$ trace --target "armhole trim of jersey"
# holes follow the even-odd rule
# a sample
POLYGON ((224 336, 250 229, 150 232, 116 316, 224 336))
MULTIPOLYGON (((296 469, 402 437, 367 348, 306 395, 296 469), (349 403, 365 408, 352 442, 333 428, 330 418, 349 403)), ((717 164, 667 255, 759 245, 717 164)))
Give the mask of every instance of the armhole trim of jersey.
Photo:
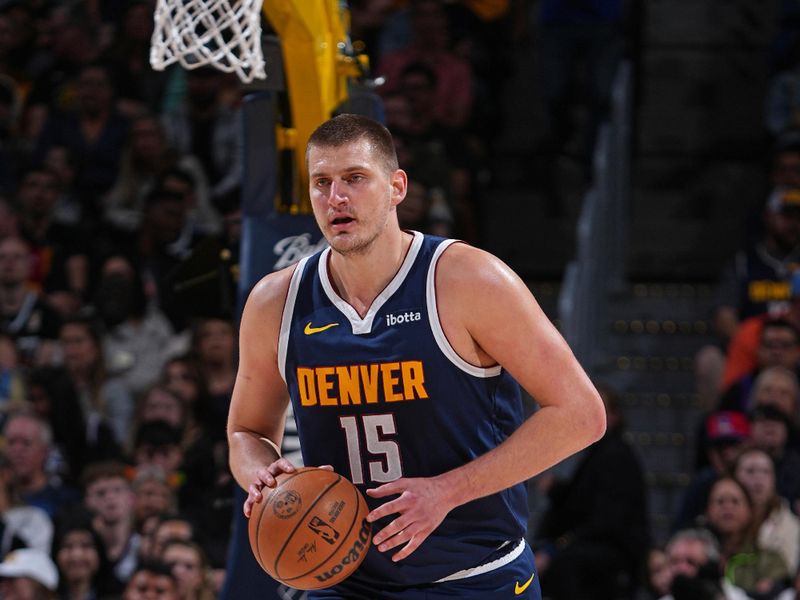
POLYGON ((468 374, 476 377, 485 378, 500 376, 502 369, 500 365, 489 367, 482 367, 469 363, 460 356, 451 345, 442 328, 438 313, 435 279, 436 269, 439 259, 446 249, 458 240, 444 240, 435 250, 428 270, 426 282, 426 300, 431 330, 439 348, 445 356, 457 367, 468 374))
POLYGON ((287 293, 281 320, 278 348, 278 366, 281 377, 286 382, 285 368, 289 337, 289 332, 291 325, 297 294, 304 269, 307 262, 310 257, 305 257, 299 261, 292 275, 287 293))

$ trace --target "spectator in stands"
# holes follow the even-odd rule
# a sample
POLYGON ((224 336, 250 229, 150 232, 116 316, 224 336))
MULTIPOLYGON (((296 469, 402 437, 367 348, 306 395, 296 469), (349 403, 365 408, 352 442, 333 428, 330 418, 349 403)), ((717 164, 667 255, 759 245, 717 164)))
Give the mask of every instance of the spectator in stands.
MULTIPOLYGON (((759 359, 765 360, 774 364, 784 364, 788 368, 793 369, 791 362, 796 350, 794 345, 789 342, 789 336, 793 333, 798 336, 797 321, 794 316, 794 308, 782 318, 754 317, 745 321, 737 331, 729 346, 725 369, 723 376, 721 389, 725 389, 739 379, 755 371, 758 367, 759 359), (775 322, 788 333, 781 334, 771 334, 765 346, 763 333, 767 322, 775 322), (764 355, 759 356, 759 350, 763 345, 764 355)), ((791 306, 796 306, 794 301, 791 306)))
POLYGON ((162 555, 167 543, 171 540, 181 540, 185 541, 196 540, 197 536, 194 524, 190 520, 179 514, 173 513, 161 515, 156 526, 153 528, 151 536, 152 538, 149 546, 150 554, 142 556, 142 560, 147 561, 152 560, 156 560, 162 555))
MULTIPOLYGON (((173 470, 180 473, 181 485, 178 491, 180 504, 182 510, 195 516, 198 520, 209 521, 215 517, 212 507, 219 498, 217 487, 220 477, 220 470, 227 472, 226 468, 219 465, 215 457, 212 443, 201 427, 191 418, 186 406, 180 398, 165 388, 157 385, 149 389, 139 403, 137 423, 137 430, 141 430, 142 425, 153 423, 158 426, 165 422, 179 434, 180 463, 173 470)), ((224 494, 229 495, 231 491, 225 487, 224 494)))
POLYGON ((451 235, 453 222, 452 215, 449 208, 443 198, 427 189, 422 183, 409 178, 406 197, 397 207, 398 220, 401 228, 446 237, 451 235))
POLYGON ((54 475, 71 485, 77 484, 82 470, 89 460, 99 460, 118 456, 120 450, 109 427, 103 424, 93 430, 88 427, 81 406, 78 393, 73 385, 69 375, 64 367, 41 367, 29 372, 27 379, 27 398, 35 414, 49 425, 53 433, 53 445, 48 470, 54 475))
POLYGON ((184 307, 177 302, 171 277, 176 267, 188 256, 199 239, 195 237, 186 238, 182 235, 185 230, 188 214, 184 195, 156 187, 147 197, 143 222, 141 227, 129 237, 119 236, 112 243, 116 253, 137 257, 149 302, 153 303, 167 316, 176 332, 182 331, 187 325, 184 307))
POLYGON ((37 73, 27 99, 26 123, 25 136, 34 141, 40 134, 45 124, 52 115, 61 112, 75 111, 76 107, 77 91, 76 78, 81 68, 99 59, 102 49, 96 25, 88 16, 85 4, 71 5, 57 4, 50 7, 47 22, 43 24, 47 31, 49 47, 44 50, 45 64, 40 66, 41 71, 37 73))
POLYGON ((61 192, 56 174, 40 167, 33 167, 23 173, 17 193, 21 234, 28 244, 33 259, 30 280, 48 292, 65 291, 74 296, 77 303, 84 299, 88 282, 88 256, 81 230, 76 226, 62 223, 56 220, 56 212, 61 192))
POLYGON ((74 111, 50 115, 38 140, 34 156, 35 160, 41 161, 52 146, 66 147, 76 160, 75 191, 84 202, 86 216, 102 215, 100 199, 111 187, 118 175, 122 153, 128 133, 129 121, 116 110, 114 103, 115 92, 111 73, 108 66, 96 61, 81 67, 76 80, 77 105, 74 111))
POLYGON ((776 486, 780 495, 788 500, 793 510, 797 513, 800 509, 800 453, 795 449, 788 446, 791 425, 785 414, 773 406, 766 405, 757 407, 751 416, 752 426, 752 441, 755 446, 765 450, 771 457, 775 463, 777 481, 776 486))
POLYGON ((0 9, 0 73, 12 79, 16 85, 23 89, 29 86, 31 71, 30 66, 33 56, 32 48, 34 35, 32 24, 32 11, 22 3, 5 3, 0 9))
POLYGON ((130 0, 121 5, 115 25, 115 35, 106 55, 117 77, 118 85, 118 102, 121 112, 131 117, 145 112, 158 110, 170 73, 152 69, 149 62, 150 46, 154 24, 152 4, 146 0, 130 0))
POLYGON ((84 215, 81 199, 74 193, 74 185, 76 173, 76 164, 75 159, 66 147, 54 145, 47 152, 43 161, 43 166, 46 171, 55 177, 57 189, 59 193, 52 216, 54 222, 63 226, 71 226, 80 229, 86 221, 91 221, 95 215, 84 215))
POLYGON ((6 422, 3 433, 6 445, 6 453, 12 470, 14 485, 22 501, 26 504, 42 508, 52 519, 59 511, 79 502, 79 496, 75 490, 67 486, 48 472, 48 460, 53 450, 53 435, 50 426, 30 410, 21 410, 10 415, 6 422))
MULTIPOLYGON (((727 600, 749 600, 748 596, 742 589, 735 586, 723 576, 720 566, 720 552, 718 542, 712 533, 704 529, 683 529, 672 535, 666 546, 666 553, 669 570, 669 588, 680 578, 698 582, 707 581, 712 583, 719 587, 723 594, 722 599, 727 600)), ((670 594, 665 596, 660 600, 679 600, 674 596, 670 594)))
POLYGON ((776 486, 775 464, 769 454, 764 450, 755 447, 745 449, 737 458, 734 464, 733 473, 749 493, 753 503, 753 511, 754 525, 757 531, 756 542, 760 547, 774 550, 782 556, 791 573, 795 573, 800 565, 800 518, 793 514, 787 500, 779 495, 776 486))
POLYGON ((741 321, 766 313, 774 315, 782 314, 787 309, 791 296, 790 278, 794 264, 800 260, 800 188, 788 187, 775 187, 768 197, 763 214, 763 232, 758 240, 739 251, 723 273, 718 292, 719 298, 714 317, 714 327, 724 340, 734 336, 741 321))
POLYGON ((670 572, 670 568, 665 550, 660 547, 653 547, 648 551, 647 558, 645 582, 644 588, 645 596, 648 600, 657 600, 668 594, 672 576, 670 572))
POLYGON ((705 465, 696 472, 683 494, 678 512, 672 525, 672 531, 698 526, 698 519, 706 509, 709 490, 718 477, 730 471, 736 457, 750 437, 751 427, 745 415, 736 411, 715 411, 705 418, 702 446, 706 454, 705 465))
POLYGON ((223 74, 212 67, 203 67, 185 72, 187 91, 184 105, 162 115, 162 123, 168 145, 184 155, 191 155, 199 159, 211 188, 212 202, 241 185, 242 173, 242 149, 240 116, 237 109, 232 109, 222 104, 220 95, 223 74))
POLYGON ((21 230, 19 220, 19 215, 15 205, 5 196, 0 193, 0 241, 10 237, 21 237, 21 230))
POLYGON ((147 114, 137 117, 132 121, 123 155, 119 174, 113 186, 104 199, 105 215, 107 220, 117 227, 126 230, 135 230, 140 226, 143 216, 145 200, 147 196, 157 185, 162 184, 161 179, 169 173, 176 177, 184 177, 192 195, 193 206, 186 209, 199 205, 214 218, 215 214, 210 205, 208 186, 202 165, 194 156, 187 154, 180 154, 167 145, 162 126, 156 117, 147 114))
MULTIPOLYGON (((134 513, 137 531, 141 534, 144 542, 145 534, 145 525, 148 520, 161 517, 162 515, 174 513, 177 508, 176 496, 164 470, 157 466, 141 467, 137 469, 132 484, 134 494, 134 513)), ((144 547, 140 553, 145 554, 144 547)))
POLYGON ((791 68, 782 71, 773 76, 770 80, 765 103, 765 124, 767 129, 772 135, 777 136, 787 129, 800 127, 800 103, 798 103, 798 92, 800 92, 800 64, 791 68))
POLYGON ((53 550, 53 554, 60 573, 60 582, 59 587, 61 600, 101 600, 114 593, 113 577, 105 552, 105 546, 103 540, 93 528, 88 518, 76 515, 65 521, 59 528, 53 550))
POLYGON ((19 495, 14 480, 14 476, 11 466, 5 453, 0 453, 0 560, 13 550, 21 547, 34 548, 46 553, 50 553, 53 534, 53 524, 47 513, 40 508, 24 504, 19 495))
POLYGON ((472 69, 470 63, 451 51, 450 25, 443 4, 434 0, 414 0, 411 5, 412 38, 409 45, 384 55, 375 72, 386 78, 385 91, 390 92, 402 89, 401 74, 406 67, 413 63, 424 63, 434 72, 436 81, 434 102, 436 118, 442 125, 455 128, 464 128, 468 122, 472 112, 473 94, 472 69))
POLYGON ((213 429, 208 432, 212 439, 217 440, 224 435, 224 426, 237 369, 236 359, 237 341, 236 331, 231 321, 226 318, 210 317, 198 321, 193 328, 192 346, 206 379, 211 400, 213 429))
POLYGON ((732 382, 724 391, 719 402, 719 410, 735 410, 748 414, 751 409, 750 403, 754 384, 757 377, 763 370, 772 367, 781 367, 794 371, 800 366, 800 332, 790 321, 779 319, 765 321, 763 325, 756 355, 756 367, 732 382))
POLYGON ((772 186, 794 188, 800 187, 800 128, 783 130, 774 142, 770 158, 770 169, 769 178, 772 186))
POLYGON ((771 406, 782 412, 789 420, 792 425, 796 427, 798 420, 798 407, 800 407, 800 385, 795 371, 780 366, 776 366, 763 370, 754 382, 749 405, 751 410, 761 406, 771 406))
POLYGON ((167 355, 175 341, 172 325, 163 313, 152 303, 148 303, 141 274, 128 257, 118 254, 109 257, 102 263, 94 297, 97 316, 104 322, 103 350, 109 374, 122 380, 134 395, 140 394, 157 380, 167 355))
POLYGON ((0 596, 5 600, 57 600, 56 592, 59 580, 58 570, 48 554, 36 549, 20 549, 8 554, 0 565, 0 596))
POLYGON ((204 181, 196 178, 190 170, 176 167, 168 170, 162 174, 158 184, 165 190, 181 195, 184 199, 187 217, 182 237, 202 236, 219 234, 222 226, 219 210, 226 202, 230 202, 232 196, 237 208, 240 204, 240 188, 235 188, 223 195, 215 198, 213 205, 204 181))
POLYGON ((128 583, 122 596, 122 600, 179 600, 178 585, 169 567, 158 562, 144 562, 139 565, 128 583))
POLYGON ((177 428, 162 420, 142 422, 135 432, 132 456, 136 469, 156 467, 163 469, 169 482, 183 483, 183 476, 180 470, 183 460, 183 453, 181 445, 181 431, 177 428))
POLYGON ((88 464, 82 476, 84 495, 84 505, 92 514, 92 526, 103 541, 113 576, 116 581, 115 589, 121 590, 134 572, 138 558, 141 539, 134 526, 133 503, 133 493, 130 482, 127 478, 125 464, 115 462, 102 462, 88 464))
POLYGON ((721 476, 712 486, 710 490, 705 515, 709 527, 716 535, 720 542, 720 550, 721 562, 726 579, 751 595, 773 595, 785 588, 789 577, 788 568, 781 555, 773 550, 763 548, 758 545, 754 525, 753 502, 747 491, 738 480, 731 476, 721 476))
POLYGON ((0 428, 7 413, 21 406, 25 400, 26 391, 23 370, 20 364, 18 352, 12 336, 0 330, 0 428))
POLYGON ((607 432, 601 440, 588 448, 569 482, 546 482, 550 508, 542 519, 537 537, 536 560, 543 587, 554 600, 581 598, 612 599, 632 593, 638 584, 649 542, 643 470, 636 454, 623 437, 624 423, 618 398, 610 388, 598 386, 607 410, 607 432))
POLYGON ((31 263, 30 250, 25 241, 18 237, 8 237, 0 241, 0 319, 0 328, 12 335, 18 350, 21 364, 28 366, 38 364, 46 364, 52 361, 60 323, 59 316, 30 284, 31 263))
POLYGON ((114 442, 121 448, 128 438, 130 420, 134 409, 133 395, 126 383, 120 378, 110 376, 106 367, 102 343, 102 335, 97 324, 87 319, 77 318, 66 321, 61 327, 60 338, 64 356, 64 363, 73 385, 78 394, 87 430, 87 440, 90 446, 110 447, 111 443, 106 444, 103 437, 106 433, 106 428, 110 429, 114 442))
POLYGON ((185 353, 171 358, 166 362, 162 372, 161 383, 172 393, 179 397, 188 408, 190 418, 194 420, 195 426, 206 430, 213 425, 213 415, 211 407, 211 400, 205 373, 195 353, 185 353))
POLYGON ((476 208, 478 189, 477 181, 482 162, 478 156, 484 151, 459 129, 448 127, 438 120, 435 109, 436 72, 423 62, 412 62, 405 66, 400 75, 400 83, 403 95, 407 98, 412 117, 399 134, 410 147, 410 162, 407 156, 404 168, 409 168, 415 178, 441 191, 455 218, 455 226, 459 236, 469 239, 476 239, 476 208), (447 172, 432 175, 429 160, 447 163, 447 172), (440 181, 441 176, 446 176, 448 180, 440 181))
POLYGON ((211 574, 205 553, 200 545, 196 541, 173 539, 166 542, 162 551, 160 560, 171 568, 173 575, 177 581, 181 600, 214 600, 216 596, 211 580, 211 574))

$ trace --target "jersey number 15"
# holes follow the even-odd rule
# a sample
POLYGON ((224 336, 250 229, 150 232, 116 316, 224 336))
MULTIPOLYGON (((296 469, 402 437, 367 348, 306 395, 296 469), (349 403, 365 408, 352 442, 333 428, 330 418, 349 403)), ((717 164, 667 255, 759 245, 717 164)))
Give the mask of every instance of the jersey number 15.
POLYGON ((393 414, 377 414, 375 415, 349 416, 340 416, 340 426, 344 430, 347 444, 349 462, 351 473, 351 481, 355 484, 364 484, 364 466, 366 461, 371 482, 382 483, 393 481, 402 477, 402 467, 398 443, 383 436, 391 436, 397 433, 393 414), (362 449, 361 439, 363 438, 366 451, 366 458, 362 449))

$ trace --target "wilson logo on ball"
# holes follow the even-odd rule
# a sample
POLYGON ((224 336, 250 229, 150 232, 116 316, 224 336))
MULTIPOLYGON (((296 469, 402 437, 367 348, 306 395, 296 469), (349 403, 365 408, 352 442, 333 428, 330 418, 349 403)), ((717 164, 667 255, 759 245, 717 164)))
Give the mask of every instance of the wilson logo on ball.
POLYGON ((298 512, 302 504, 301 497, 293 490, 288 490, 280 493, 276 498, 273 504, 273 512, 278 518, 285 519, 289 518, 298 512))
POLYGON ((352 563, 359 563, 362 555, 368 547, 371 536, 371 525, 365 518, 362 522, 358 537, 348 551, 342 558, 340 562, 322 573, 315 576, 318 581, 325 582, 343 571, 346 567, 352 563))

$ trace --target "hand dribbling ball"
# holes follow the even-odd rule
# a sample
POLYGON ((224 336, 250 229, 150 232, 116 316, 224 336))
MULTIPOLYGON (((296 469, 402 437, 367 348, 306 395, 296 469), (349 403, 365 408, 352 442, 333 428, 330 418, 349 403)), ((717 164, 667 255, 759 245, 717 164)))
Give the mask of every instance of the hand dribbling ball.
POLYGON ((369 510, 362 494, 349 480, 334 472, 316 468, 300 468, 292 473, 282 473, 276 477, 277 483, 274 489, 264 488, 262 500, 253 506, 248 526, 251 549, 260 566, 273 578, 293 588, 307 590, 329 587, 341 582, 356 570, 366 556, 371 540, 371 524, 366 519, 369 510))

